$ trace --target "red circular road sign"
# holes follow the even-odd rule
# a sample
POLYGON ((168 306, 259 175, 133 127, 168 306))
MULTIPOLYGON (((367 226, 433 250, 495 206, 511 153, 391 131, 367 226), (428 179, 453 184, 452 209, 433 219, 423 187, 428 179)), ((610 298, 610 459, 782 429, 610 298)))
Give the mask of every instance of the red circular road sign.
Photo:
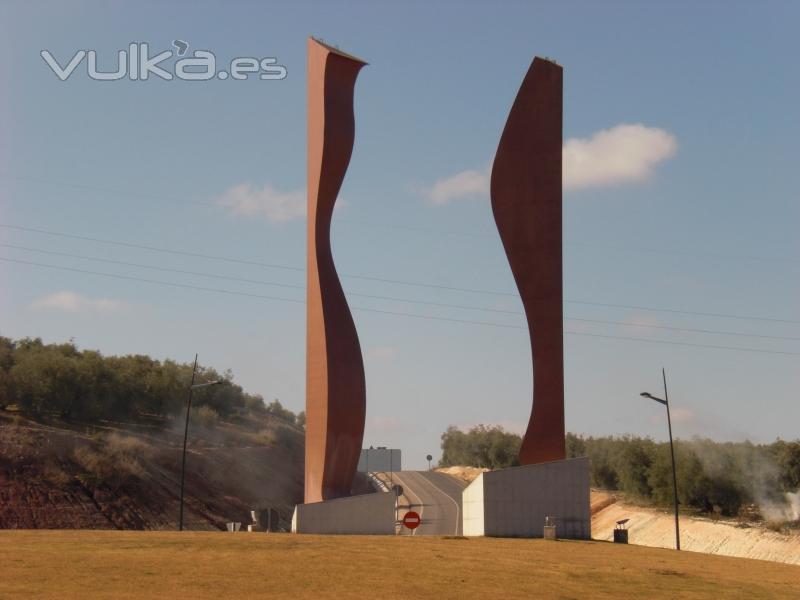
POLYGON ((408 511, 403 518, 403 525, 409 529, 414 529, 418 527, 421 523, 421 517, 417 512, 413 511, 408 511))

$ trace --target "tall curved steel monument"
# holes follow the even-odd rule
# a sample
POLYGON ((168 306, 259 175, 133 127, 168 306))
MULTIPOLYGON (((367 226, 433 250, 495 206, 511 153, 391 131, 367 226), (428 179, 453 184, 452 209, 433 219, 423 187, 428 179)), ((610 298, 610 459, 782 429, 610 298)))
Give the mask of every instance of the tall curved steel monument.
POLYGON ((308 43, 308 129, 307 184, 308 206, 307 245, 307 344, 305 490, 305 502, 310 503, 349 495, 362 444, 365 418, 365 380, 362 356, 356 329, 335 268, 331 252, 330 231, 333 208, 350 160, 354 141, 354 121, 353 102, 355 81, 359 71, 366 63, 310 37, 308 43))
POLYGON ((553 62, 536 57, 526 74, 512 107, 499 143, 491 174, 491 197, 494 216, 524 307, 530 335, 533 369, 533 408, 519 454, 521 465, 565 459, 563 347, 562 239, 562 68, 553 62))

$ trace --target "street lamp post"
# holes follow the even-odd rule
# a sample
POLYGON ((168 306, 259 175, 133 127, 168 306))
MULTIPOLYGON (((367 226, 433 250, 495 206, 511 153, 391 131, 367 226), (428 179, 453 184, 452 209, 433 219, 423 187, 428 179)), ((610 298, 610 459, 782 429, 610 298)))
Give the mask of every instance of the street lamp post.
POLYGON ((662 368, 662 374, 665 398, 661 399, 646 392, 641 393, 640 395, 660 403, 666 406, 672 468, 674 504, 675 535, 676 539, 676 549, 680 550, 679 512, 679 506, 677 486, 676 467, 674 448, 671 426, 671 421, 665 372, 664 368, 662 368))
POLYGON ((192 400, 192 394, 194 389, 206 387, 223 383, 223 380, 218 380, 211 382, 195 384, 198 355, 196 354, 194 362, 192 376, 189 391, 186 413, 185 427, 183 445, 181 476, 180 497, 179 520, 179 531, 183 531, 184 517, 184 503, 185 473, 188 433, 190 412, 192 400))

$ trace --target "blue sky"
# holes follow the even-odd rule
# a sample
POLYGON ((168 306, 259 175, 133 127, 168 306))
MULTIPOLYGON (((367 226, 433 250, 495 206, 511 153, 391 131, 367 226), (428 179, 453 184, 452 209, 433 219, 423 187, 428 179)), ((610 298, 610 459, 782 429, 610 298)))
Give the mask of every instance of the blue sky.
POLYGON ((408 467, 423 467, 428 451, 438 457, 439 435, 450 424, 498 423, 519 432, 528 421, 531 393, 530 351, 519 299, 492 219, 485 178, 517 87, 534 55, 553 57, 565 68, 565 360, 567 428, 580 433, 665 435, 662 410, 639 399, 639 391, 660 392, 660 367, 667 367, 677 435, 761 441, 799 437, 800 263, 798 184, 800 82, 798 75, 797 6, 792 3, 445 3, 164 3, 8 2, 1 4, 0 173, 0 257, 22 262, 0 261, 0 333, 13 337, 36 336, 112 353, 142 353, 188 361, 198 352, 202 363, 232 370, 243 387, 300 411, 304 404, 305 122, 305 51, 307 35, 316 35, 370 62, 356 82, 356 143, 333 224, 334 255, 352 306, 367 366, 368 412, 365 444, 400 446, 408 467), (83 62, 65 82, 58 79, 39 55, 45 48, 64 65, 77 50, 96 49, 101 68, 112 70, 118 50, 143 41, 155 51, 172 50, 174 38, 215 53, 219 67, 235 57, 274 57, 289 73, 282 81, 92 81, 83 62), (247 264, 38 233, 31 229, 242 260, 247 264), (238 292, 226 294, 71 271, 64 268, 238 292), (225 276, 228 280, 127 265, 118 262, 225 276), (494 292, 475 293, 396 281, 494 292), (360 309, 438 317, 423 319, 360 309), (698 346, 746 347, 757 352, 698 346))

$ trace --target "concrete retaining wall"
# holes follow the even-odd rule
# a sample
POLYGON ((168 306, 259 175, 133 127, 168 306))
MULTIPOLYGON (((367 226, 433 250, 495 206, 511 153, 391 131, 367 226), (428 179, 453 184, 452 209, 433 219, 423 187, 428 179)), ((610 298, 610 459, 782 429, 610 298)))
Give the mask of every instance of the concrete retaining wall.
POLYGON ((557 537, 572 539, 591 539, 591 524, 589 490, 589 458, 577 458, 482 473, 463 491, 463 532, 467 536, 524 537, 543 537, 543 528, 546 516, 556 517, 557 537))
POLYGON ((327 534, 395 535, 395 512, 396 496, 392 493, 380 492, 314 503, 296 505, 292 520, 292 533, 327 534))

